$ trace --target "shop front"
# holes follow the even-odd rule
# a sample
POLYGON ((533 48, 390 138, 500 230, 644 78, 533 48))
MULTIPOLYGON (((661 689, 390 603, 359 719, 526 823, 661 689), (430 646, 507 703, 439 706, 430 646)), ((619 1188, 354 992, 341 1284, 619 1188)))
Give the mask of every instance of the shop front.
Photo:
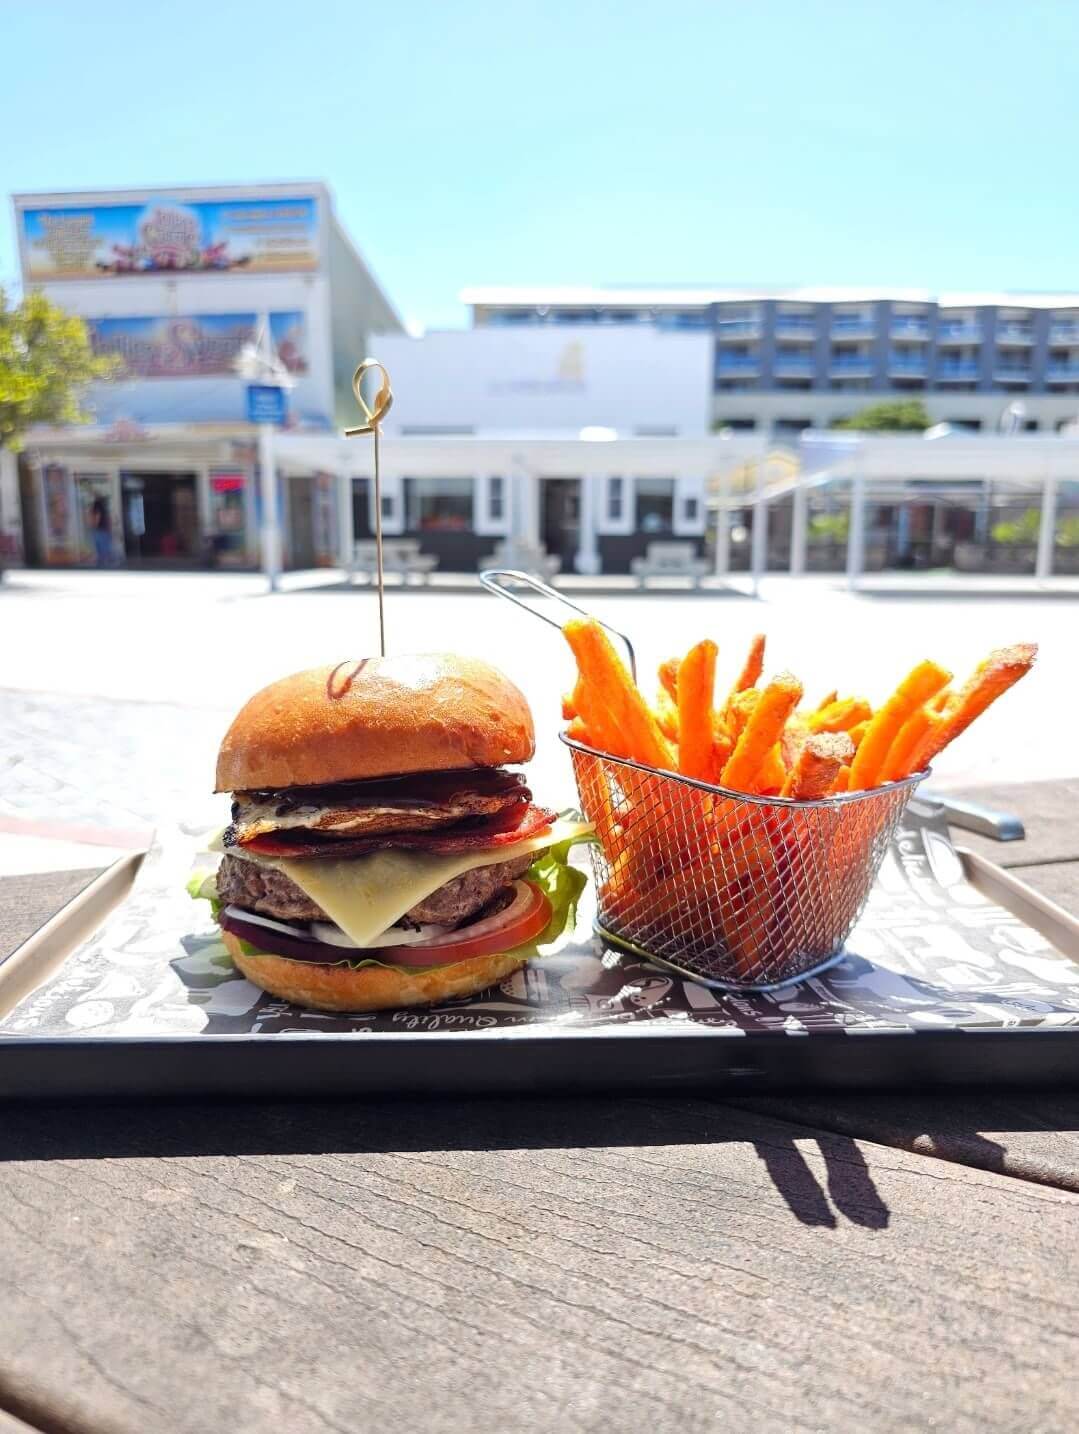
MULTIPOLYGON (((633 559, 647 554, 650 543, 675 541, 697 555, 705 546, 705 497, 707 473, 717 464, 744 460, 743 446, 719 439, 623 438, 600 442, 591 439, 468 435, 421 436, 403 435, 387 438, 383 446, 382 519, 385 537, 413 540, 421 553, 437 558, 440 573, 475 573, 507 540, 558 558, 562 573, 629 573, 633 559)), ((335 475, 340 486, 335 506, 338 527, 332 545, 337 561, 374 534, 375 509, 369 446, 349 440, 287 435, 279 439, 278 450, 290 495, 296 490, 292 480, 317 469, 335 475)), ((296 511, 287 519, 290 532, 298 531, 296 511)))
POLYGON ((151 435, 124 435, 124 440, 89 434, 52 443, 44 436, 25 454, 22 501, 26 556, 29 565, 150 570, 251 569, 258 567, 258 543, 253 501, 255 471, 250 443, 224 439, 155 442, 151 435))

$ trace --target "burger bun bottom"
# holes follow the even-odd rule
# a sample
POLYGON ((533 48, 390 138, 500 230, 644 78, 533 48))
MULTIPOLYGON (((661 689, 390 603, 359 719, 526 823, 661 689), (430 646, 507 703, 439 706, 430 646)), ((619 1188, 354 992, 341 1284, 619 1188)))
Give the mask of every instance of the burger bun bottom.
POLYGON ((300 1006, 326 1011, 363 1012, 400 1007, 436 1004, 446 1000, 475 994, 497 983, 523 965, 526 959, 512 952, 476 956, 440 968, 404 970, 372 965, 358 969, 299 961, 259 951, 254 952, 234 934, 223 930, 220 935, 235 965, 247 979, 270 994, 300 1006))

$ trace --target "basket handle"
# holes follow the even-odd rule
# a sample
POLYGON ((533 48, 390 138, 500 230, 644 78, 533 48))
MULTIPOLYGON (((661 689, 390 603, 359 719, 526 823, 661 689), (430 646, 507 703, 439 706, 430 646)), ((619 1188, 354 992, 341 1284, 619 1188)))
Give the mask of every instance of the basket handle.
POLYGON ((557 620, 533 606, 511 587, 504 585, 502 579, 526 586, 542 596, 554 599, 583 617, 592 619, 624 644, 628 654, 630 670, 635 683, 637 679, 635 650, 631 641, 626 635, 570 600, 563 594, 546 583, 530 574, 516 570, 484 569, 479 574, 479 582, 486 590, 515 604, 527 612, 559 630, 562 626, 557 620))

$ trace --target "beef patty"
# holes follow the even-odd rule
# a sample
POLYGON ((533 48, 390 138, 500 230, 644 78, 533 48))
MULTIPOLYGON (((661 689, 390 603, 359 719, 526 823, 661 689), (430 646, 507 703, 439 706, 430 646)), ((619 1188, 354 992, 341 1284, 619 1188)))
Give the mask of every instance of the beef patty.
MULTIPOLYGON (((218 898, 223 902, 284 920, 329 921, 329 917, 285 874, 273 868, 226 854, 217 871, 218 898)), ((459 924, 488 904, 499 891, 524 874, 533 859, 526 855, 515 859, 472 869, 448 882, 411 908, 396 924, 406 926, 433 924, 452 926, 459 924)))

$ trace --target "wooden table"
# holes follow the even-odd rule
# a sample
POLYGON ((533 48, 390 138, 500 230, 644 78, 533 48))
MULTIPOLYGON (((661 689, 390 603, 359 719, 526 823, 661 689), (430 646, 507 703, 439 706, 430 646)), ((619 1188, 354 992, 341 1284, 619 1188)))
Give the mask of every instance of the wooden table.
MULTIPOLYGON (((7 1109, 0 1118, 0 1431, 156 1431, 528 1431, 1073 1430, 1079 1394, 1079 1095, 971 1094, 733 1100, 685 1096, 306 1104, 7 1109)), ((1078 907, 1079 821, 1058 788, 996 794, 1028 819, 1029 842, 986 850, 1078 907)), ((92 872, 0 882, 0 936, 9 944, 48 917, 92 872)))

